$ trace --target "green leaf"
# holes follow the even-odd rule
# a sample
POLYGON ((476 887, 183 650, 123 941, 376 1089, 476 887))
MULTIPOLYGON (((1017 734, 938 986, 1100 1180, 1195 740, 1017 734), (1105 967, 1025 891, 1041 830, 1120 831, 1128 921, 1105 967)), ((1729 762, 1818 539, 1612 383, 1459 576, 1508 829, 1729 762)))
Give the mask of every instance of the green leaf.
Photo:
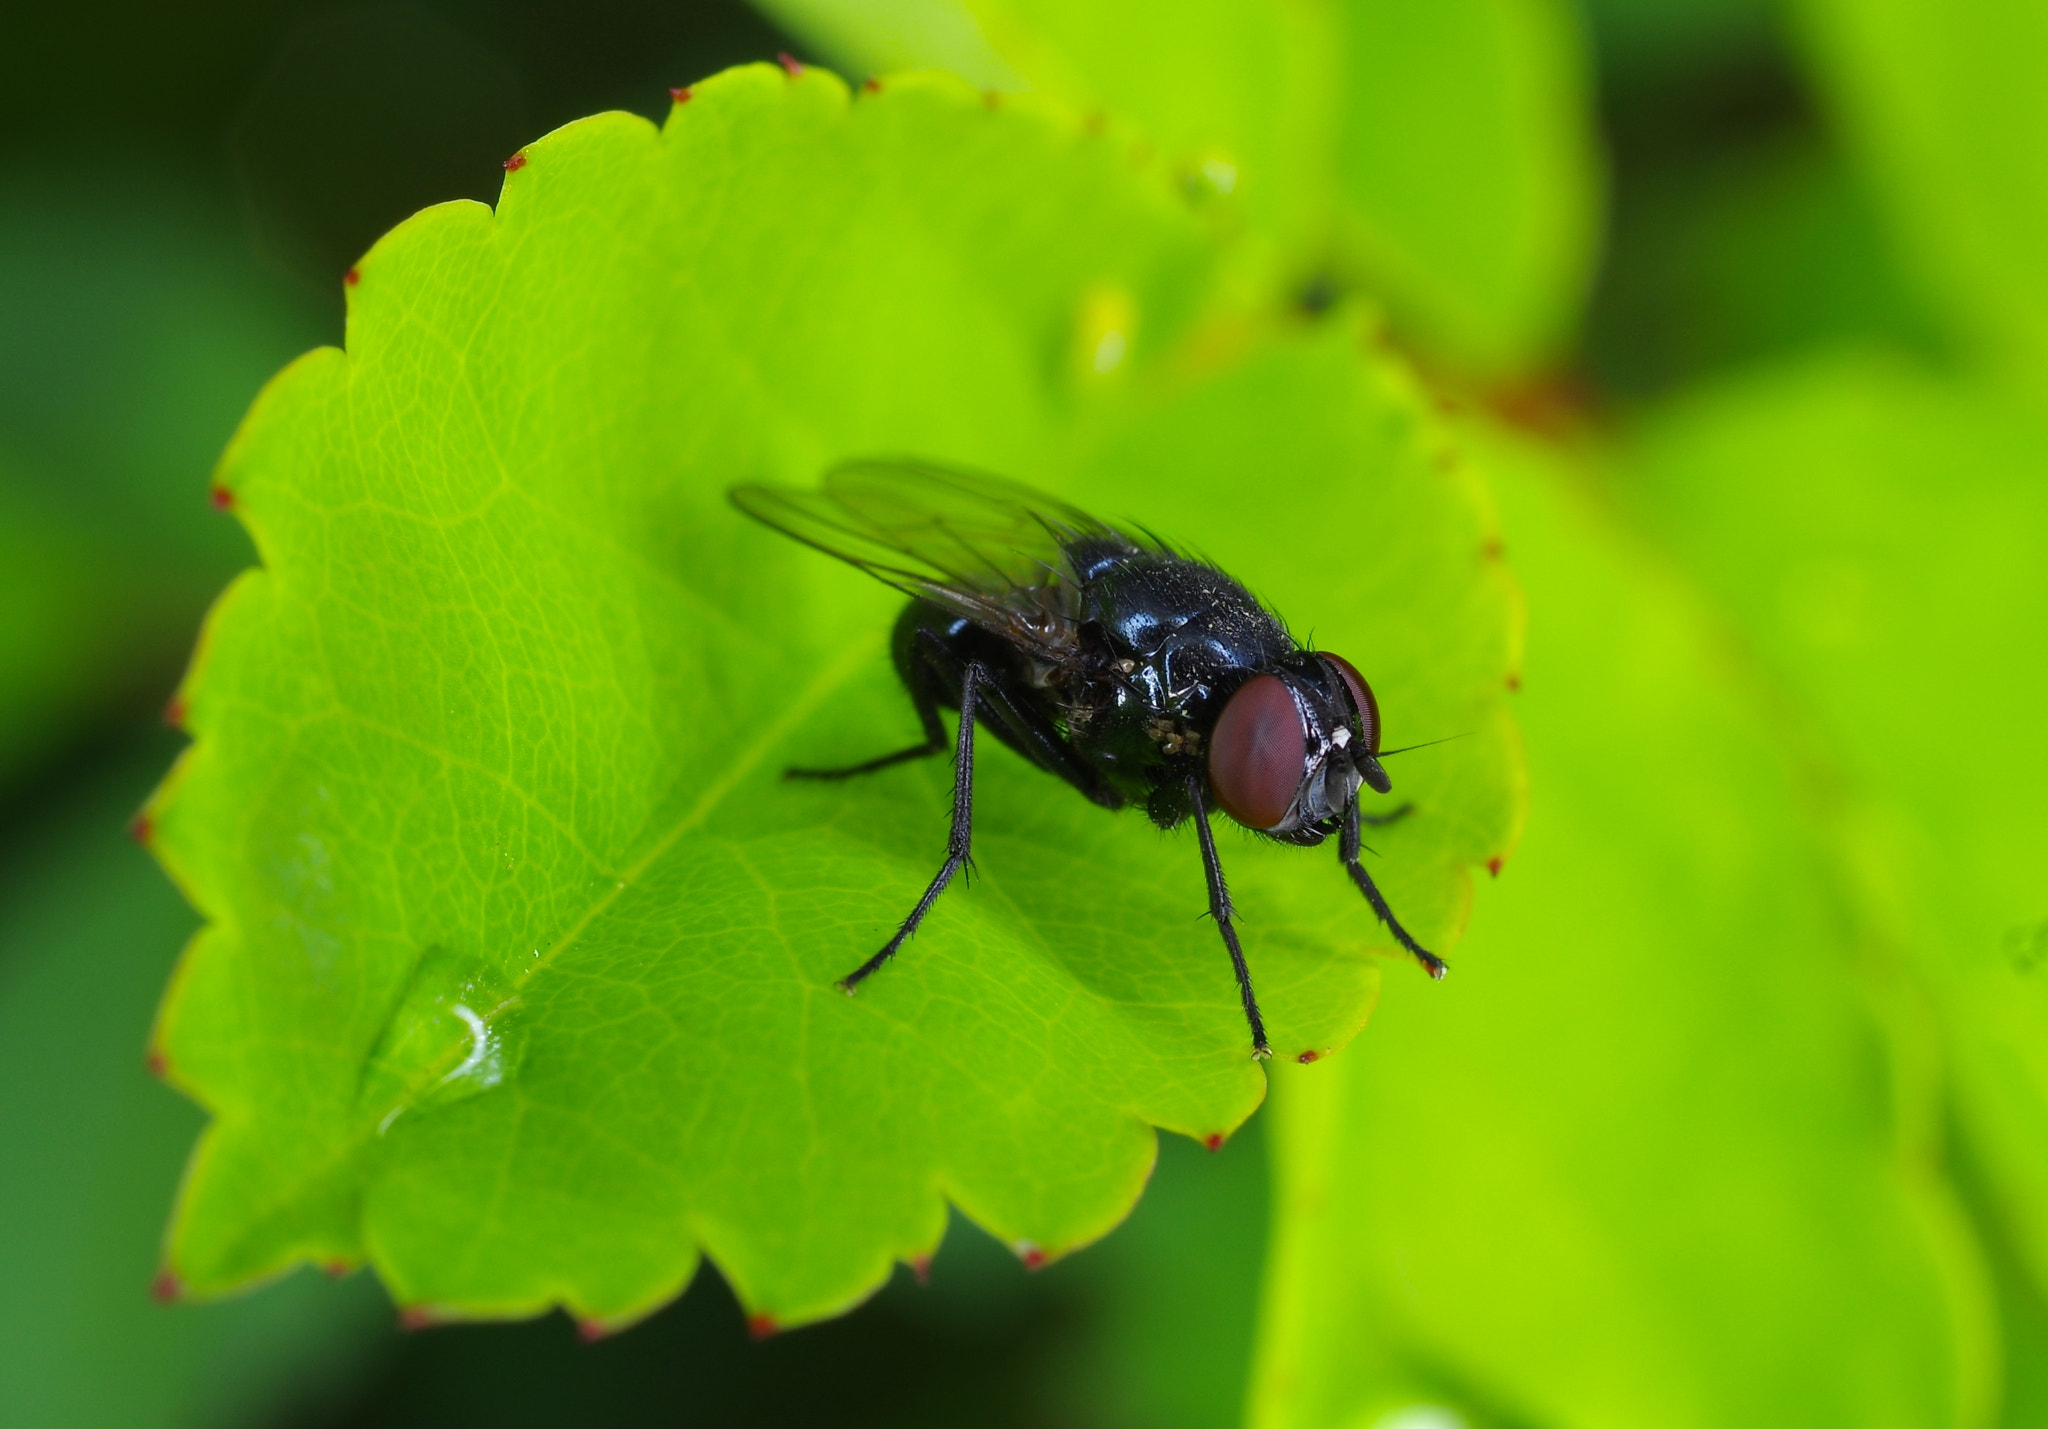
POLYGON ((266 1422, 340 1386, 388 1325, 388 1309, 374 1287, 303 1276, 254 1300, 202 1309, 170 1309, 150 1301, 163 1209, 200 1118, 190 1106, 149 1079, 142 1058, 154 999, 177 944, 195 920, 122 831, 160 753, 161 737, 146 750, 123 750, 82 791, 11 830, 13 848, 0 889, 0 1125, 6 1126, 6 1164, 0 1187, 0 1421, 12 1425, 117 1425, 162 1429, 266 1422))
POLYGON ((1159 145, 1194 192, 1230 199, 1257 227, 1294 249, 1317 245, 1329 221, 1328 166, 1338 82, 1332 19, 1315 7, 1230 4, 1227 0, 1135 0, 1109 7, 1078 0, 966 0, 1000 55, 1033 86, 1078 108, 1104 109, 1135 124, 1150 144, 1159 145))
MULTIPOLYGON (((1519 786, 1501 698, 1514 610, 1471 479, 1449 465, 1413 393, 1345 321, 1274 335, 1204 312, 1210 241, 1173 195, 1134 174, 1119 149, 938 78, 893 82, 853 103, 836 77, 753 66, 701 84, 663 128, 602 115, 529 146, 498 207, 443 205, 399 227, 362 260, 350 293, 349 350, 309 354, 260 397, 219 476, 264 557, 216 609, 186 693, 196 744, 151 811, 162 856, 210 920, 173 981, 158 1034, 174 1078, 213 1111, 172 1227, 171 1265, 195 1294, 227 1289, 300 1260, 370 1261, 420 1316, 527 1315, 555 1303, 612 1326, 675 1295, 704 1249, 754 1314, 784 1325, 840 1310, 939 1239, 949 1200, 1028 1258, 1058 1254, 1109 1230, 1141 1190, 1160 1126, 1199 1137, 1230 1131, 1262 1097, 1224 955, 1206 926, 1196 845, 1100 810, 996 748, 977 779, 979 880, 948 893, 907 953, 850 1001, 831 984, 882 942, 938 865, 950 778, 942 760, 839 787, 784 784, 782 766, 851 760, 903 743, 915 726, 883 648, 897 598, 856 572, 743 520, 723 495, 741 480, 805 482, 848 455, 901 451, 1015 474, 1212 551, 1376 681, 1393 742, 1470 731, 1474 737, 1399 762, 1416 814, 1378 839, 1388 895, 1421 936, 1449 944, 1464 919, 1468 867, 1505 847, 1519 786)), ((1390 947, 1330 858, 1224 840, 1270 1025, 1290 1051, 1340 1047, 1365 1021, 1390 947)))
POLYGON ((1989 1291, 1956 1207, 1933 1168, 1937 1088, 1911 1000, 1879 950, 1857 946, 1778 722, 1745 685, 1711 617, 1668 565, 1584 494, 1583 470, 1500 451, 1504 528, 1533 613, 1521 721, 1536 791, 1526 845, 1482 899, 1455 983, 1389 990, 1370 1034, 1334 1063, 1278 1077, 1273 1135, 1280 1202, 1254 1397, 1253 1424, 1369 1426, 1404 1408, 1435 1404, 1473 1425, 1973 1424, 1982 1421, 1995 1362, 1989 1291))
POLYGON ((1994 1204, 2041 1283, 2048 1286, 2048 881, 2040 792, 2048 786, 2048 751, 2040 737, 2048 674, 2037 654, 2048 647, 2048 428, 2035 412, 1964 384, 1934 379, 1896 361, 1848 355, 1758 374, 1699 394, 1667 412, 1645 432, 1638 468, 1650 510, 1751 641, 1806 723, 1796 730, 1838 789, 1833 840, 1853 862, 1868 916, 1915 969, 1938 1011, 1962 1127, 1994 1204))
POLYGON ((1560 358, 1590 286, 1597 245, 1600 203, 1589 60, 1571 8, 1554 0, 1353 0, 1343 7, 1347 63, 1336 154, 1347 258, 1423 353, 1462 376, 1500 382, 1560 358))
MULTIPOLYGON (((955 27, 978 26, 1001 59, 1031 86, 1079 110, 1109 110, 1165 150, 1181 180, 1274 244, 1271 279, 1291 287, 1325 274, 1364 286, 1430 360, 1466 378, 1497 382, 1555 359, 1574 328, 1596 253, 1599 187, 1586 47, 1569 11, 1554 0, 1354 0, 1330 7, 1157 0, 1108 6, 1081 0, 965 0, 955 27)), ((916 38, 942 4, 772 0, 767 9, 832 54, 858 64, 882 54, 940 68, 958 61, 958 48, 916 38)))
POLYGON ((923 68, 943 69, 985 89, 1011 93, 1026 87, 993 50, 975 17, 957 0, 756 0, 756 5, 785 30, 801 36, 847 74, 882 75, 923 68))
POLYGON ((1957 331, 1995 361, 2023 374, 2038 390, 2048 378, 2048 272, 2040 258, 2048 248, 2048 172, 2040 158, 2048 146, 2048 10, 2034 0, 1800 0, 1816 67, 1907 248, 1944 300, 1957 331))

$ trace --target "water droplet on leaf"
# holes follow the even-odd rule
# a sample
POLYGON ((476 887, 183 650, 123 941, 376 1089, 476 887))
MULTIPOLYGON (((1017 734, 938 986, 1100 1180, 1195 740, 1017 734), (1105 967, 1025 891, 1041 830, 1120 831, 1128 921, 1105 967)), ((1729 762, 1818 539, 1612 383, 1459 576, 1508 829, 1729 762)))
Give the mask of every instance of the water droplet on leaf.
POLYGON ((503 975, 480 959, 436 947, 424 952, 366 1067, 359 1107, 375 1120, 382 1135, 406 1111, 434 1108, 471 1097, 499 1085, 515 1070, 523 1044, 520 1002, 503 975))

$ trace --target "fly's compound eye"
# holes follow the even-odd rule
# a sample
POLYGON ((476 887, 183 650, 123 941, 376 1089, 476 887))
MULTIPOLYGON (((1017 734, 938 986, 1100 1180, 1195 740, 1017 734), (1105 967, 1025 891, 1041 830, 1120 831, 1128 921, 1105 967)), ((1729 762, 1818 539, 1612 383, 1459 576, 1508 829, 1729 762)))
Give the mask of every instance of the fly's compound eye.
POLYGON ((1304 777, 1307 734, 1293 695, 1283 681, 1272 675, 1258 675, 1241 687, 1226 703, 1210 740, 1209 777, 1224 810, 1239 823, 1257 830, 1272 830, 1285 820, 1304 777))
POLYGON ((1319 657, 1340 675, 1348 688, 1360 719, 1365 753, 1377 754, 1380 742, 1380 718, 1376 700, 1369 685, 1355 667, 1341 657, 1325 652, 1319 657))

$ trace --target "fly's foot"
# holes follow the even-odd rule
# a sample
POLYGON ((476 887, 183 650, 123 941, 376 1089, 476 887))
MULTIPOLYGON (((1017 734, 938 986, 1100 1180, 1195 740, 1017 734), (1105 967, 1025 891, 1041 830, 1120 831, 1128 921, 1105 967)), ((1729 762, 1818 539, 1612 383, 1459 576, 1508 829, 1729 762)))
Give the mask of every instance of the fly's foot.
POLYGON ((850 978, 841 978, 834 983, 835 988, 850 998, 855 996, 857 992, 857 986, 850 978))
POLYGON ((1251 1052, 1251 1059, 1257 1062, 1269 1061, 1273 1054, 1269 1045, 1261 1042, 1254 1046, 1251 1052))

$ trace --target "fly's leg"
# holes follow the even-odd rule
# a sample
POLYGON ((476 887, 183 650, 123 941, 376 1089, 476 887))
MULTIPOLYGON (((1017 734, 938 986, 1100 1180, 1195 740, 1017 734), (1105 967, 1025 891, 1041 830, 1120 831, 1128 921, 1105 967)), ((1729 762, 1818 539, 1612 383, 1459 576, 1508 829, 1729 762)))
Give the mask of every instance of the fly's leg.
POLYGON ((855 765, 825 769, 792 767, 785 770, 783 777, 790 780, 836 781, 868 774, 899 764, 935 755, 946 747, 942 731, 935 741, 929 740, 855 765))
POLYGON ((1412 814, 1415 806, 1411 803, 1405 803, 1392 810, 1381 814, 1358 814, 1360 822, 1365 825, 1377 827, 1393 824, 1412 814))
POLYGON ((1220 865, 1198 777, 1190 776, 1187 785, 1195 825, 1199 836, 1209 897, 1209 911, 1219 929, 1232 963, 1253 1043, 1251 1057, 1261 1061, 1270 1058, 1271 1053, 1249 973, 1234 924, 1234 909, 1220 865))
POLYGON ((1448 965, 1440 958, 1424 949, 1400 924, 1360 861, 1361 841, 1361 815, 1355 799, 1347 811, 1340 844, 1340 860, 1377 916, 1393 935, 1397 942, 1417 959, 1433 979, 1443 979, 1448 965))
POLYGON ((911 696, 927 738, 918 744, 846 767, 821 769, 809 768, 789 768, 784 771, 784 778, 825 781, 841 780, 875 772, 885 768, 938 754, 946 748, 946 733, 939 714, 938 697, 927 666, 922 661, 912 665, 911 696))
POLYGON ((978 687, 988 679, 981 665, 971 661, 965 665, 961 684, 959 725, 956 745, 953 805, 946 860, 914 908, 888 942, 867 961, 836 984, 851 997, 860 983, 888 962, 914 933, 957 872, 971 868, 971 836, 975 722, 978 687))
POLYGON ((1123 800, 1100 773, 1084 761, 1048 717, 1001 680, 985 675, 986 699, 999 735, 1006 729, 1012 737, 1011 742, 1034 763, 1068 783, 1094 803, 1112 809, 1121 807, 1123 800))

